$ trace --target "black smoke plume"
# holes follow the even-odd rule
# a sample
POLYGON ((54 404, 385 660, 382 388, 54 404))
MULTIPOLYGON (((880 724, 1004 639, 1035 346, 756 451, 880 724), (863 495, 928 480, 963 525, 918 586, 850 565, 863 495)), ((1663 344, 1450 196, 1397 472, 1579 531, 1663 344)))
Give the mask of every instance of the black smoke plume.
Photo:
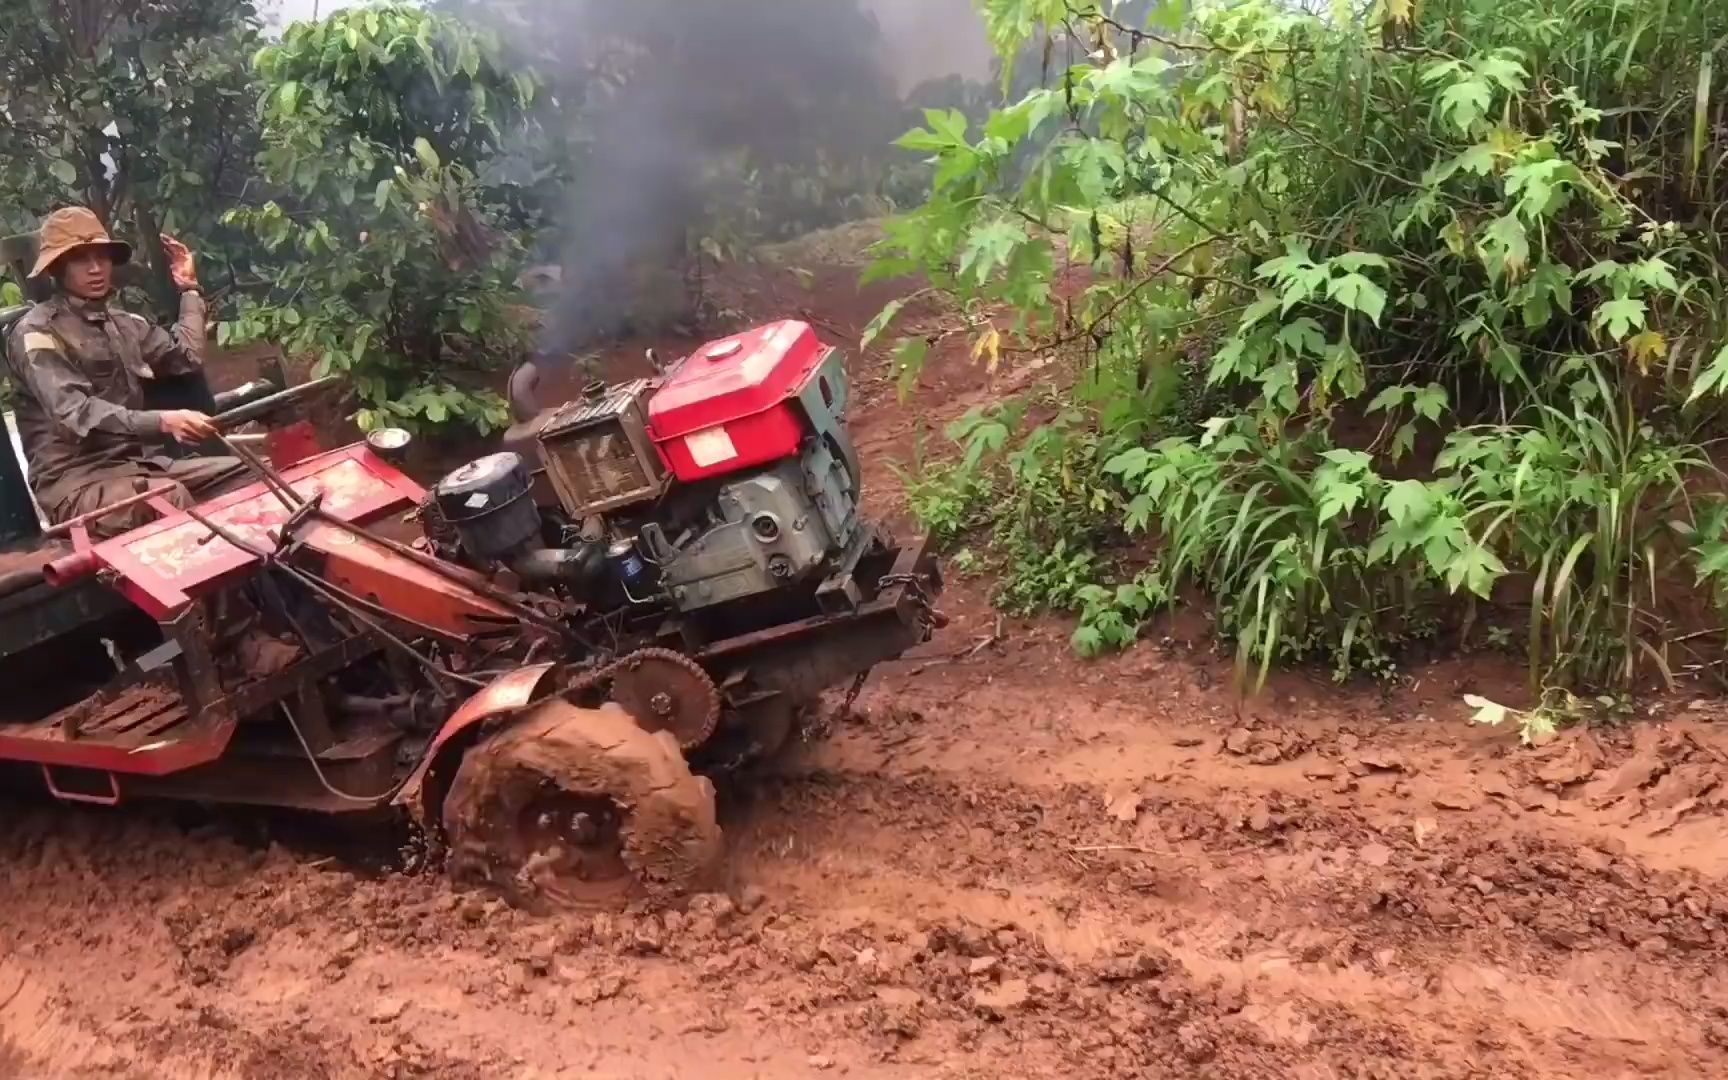
MULTIPOLYGON (((446 0, 441 7, 499 31, 552 85, 551 150, 564 158, 566 191, 555 222, 563 293, 547 314, 541 357, 562 357, 597 340, 689 311, 686 275, 699 232, 707 226, 716 175, 765 186, 768 177, 806 184, 870 175, 892 162, 890 144, 913 117, 901 95, 927 64, 926 77, 950 74, 956 66, 979 66, 982 30, 967 0, 446 0), (950 52, 940 46, 945 33, 957 43, 950 52), (885 36, 884 25, 901 36, 898 43, 885 36)), ((751 208, 771 220, 776 206, 751 208)))

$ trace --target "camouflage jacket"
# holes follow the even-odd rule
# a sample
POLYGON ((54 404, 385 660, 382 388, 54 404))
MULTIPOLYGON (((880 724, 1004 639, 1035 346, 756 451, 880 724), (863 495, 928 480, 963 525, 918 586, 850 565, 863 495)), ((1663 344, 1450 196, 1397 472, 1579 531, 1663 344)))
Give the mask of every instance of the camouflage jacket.
POLYGON ((202 366, 205 349, 205 303, 197 293, 182 294, 179 319, 172 334, 110 304, 84 301, 64 295, 36 306, 14 327, 5 356, 17 393, 14 412, 30 468, 31 486, 39 492, 65 478, 95 474, 107 467, 150 455, 147 445, 162 442, 162 414, 144 409, 143 379, 194 372, 202 366))

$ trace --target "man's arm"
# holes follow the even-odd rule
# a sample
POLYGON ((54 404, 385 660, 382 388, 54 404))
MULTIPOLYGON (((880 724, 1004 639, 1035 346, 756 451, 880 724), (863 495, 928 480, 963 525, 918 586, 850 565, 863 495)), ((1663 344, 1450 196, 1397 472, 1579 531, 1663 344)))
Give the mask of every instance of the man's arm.
POLYGON ((142 359, 154 374, 160 376, 189 374, 202 368, 207 346, 205 302, 195 290, 181 293, 179 317, 172 334, 144 320, 146 327, 141 349, 142 359))
POLYGON ((90 382, 68 359, 59 340, 48 332, 20 329, 12 337, 11 350, 12 367, 29 391, 55 421, 81 439, 96 431, 140 437, 162 434, 164 427, 160 412, 130 409, 97 397, 90 382))

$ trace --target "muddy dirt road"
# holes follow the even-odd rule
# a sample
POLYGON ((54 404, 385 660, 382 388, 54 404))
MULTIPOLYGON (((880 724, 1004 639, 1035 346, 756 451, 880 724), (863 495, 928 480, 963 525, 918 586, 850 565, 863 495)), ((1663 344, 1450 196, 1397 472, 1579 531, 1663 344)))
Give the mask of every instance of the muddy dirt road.
MULTIPOLYGON (((1442 663, 1390 697, 1289 676, 1239 712, 1197 626, 1171 625, 1125 656, 1087 665, 1069 658, 1061 625, 997 621, 982 582, 960 580, 945 603, 954 624, 920 654, 881 670, 855 708, 727 804, 731 887, 674 914, 533 920, 425 875, 384 870, 392 839, 255 816, 202 821, 147 809, 119 815, 12 802, 0 808, 0 1076, 55 1078, 664 1077, 1503 1077, 1718 1076, 1728 1074, 1728 832, 1724 817, 1728 708, 1664 701, 1658 721, 1521 751, 1510 734, 1468 728, 1459 696, 1507 675, 1482 663, 1442 663)), ((880 504, 895 500, 885 456, 908 457, 914 417, 862 361, 860 431, 880 504)), ((983 390, 980 375, 953 362, 934 374, 936 414, 957 414, 983 390)), ((834 301, 820 311, 834 336, 856 330, 873 306, 834 301)))

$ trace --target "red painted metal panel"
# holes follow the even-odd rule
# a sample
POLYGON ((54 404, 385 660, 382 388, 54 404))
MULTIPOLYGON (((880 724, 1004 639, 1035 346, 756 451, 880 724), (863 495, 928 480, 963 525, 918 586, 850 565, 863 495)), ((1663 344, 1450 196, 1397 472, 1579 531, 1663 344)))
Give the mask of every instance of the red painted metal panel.
POLYGON ((328 581, 408 621, 461 638, 517 621, 515 613, 469 589, 347 530, 320 523, 303 534, 307 547, 325 554, 324 576, 328 581))
POLYGON ((0 730, 0 760, 99 770, 123 774, 162 776, 213 762, 223 754, 235 730, 235 722, 228 720, 190 730, 175 730, 142 745, 131 747, 95 740, 66 739, 60 731, 20 733, 17 725, 0 730))
MULTIPOLYGON (((118 575, 120 591, 136 605, 158 619, 169 619, 197 596, 240 573, 254 569, 255 557, 215 536, 182 511, 94 547, 98 562, 118 575)), ((345 520, 363 523, 388 511, 416 505, 425 493, 417 484, 373 454, 364 444, 357 444, 304 461, 284 471, 284 478, 304 499, 322 493, 324 509, 345 520)), ((200 504, 198 512, 251 544, 271 550, 276 546, 275 535, 291 513, 261 480, 200 504)))
POLYGON ((698 348, 649 400, 649 432, 678 479, 689 482, 792 456, 803 434, 803 424, 794 399, 830 352, 806 322, 782 320, 698 348))
POLYGON ((828 352, 809 325, 795 320, 767 324, 699 347, 652 397, 649 404, 650 429, 656 438, 671 438, 767 410, 793 395, 828 352))
MULTIPOLYGON (((399 804, 420 804, 420 811, 426 823, 435 825, 437 817, 436 807, 428 804, 428 795, 435 801, 442 798, 443 787, 449 783, 448 766, 454 762, 444 762, 446 746, 470 730, 490 719, 520 710, 536 700, 548 686, 548 677, 556 670, 557 664, 544 663, 521 668, 502 676, 468 699, 447 719, 423 755, 409 781, 404 784, 397 800, 399 804), (426 790, 429 785, 439 789, 435 796, 426 790)), ((453 756, 457 750, 453 746, 450 751, 453 756)))
POLYGON ((783 404, 767 411, 722 424, 704 431, 663 441, 656 445, 663 459, 680 481, 689 483, 797 456, 804 434, 804 426, 791 404, 783 404))
POLYGON ((265 435, 265 453, 272 465, 279 470, 285 470, 294 465, 317 456, 321 449, 316 429, 309 420, 301 420, 283 427, 274 428, 265 435))

